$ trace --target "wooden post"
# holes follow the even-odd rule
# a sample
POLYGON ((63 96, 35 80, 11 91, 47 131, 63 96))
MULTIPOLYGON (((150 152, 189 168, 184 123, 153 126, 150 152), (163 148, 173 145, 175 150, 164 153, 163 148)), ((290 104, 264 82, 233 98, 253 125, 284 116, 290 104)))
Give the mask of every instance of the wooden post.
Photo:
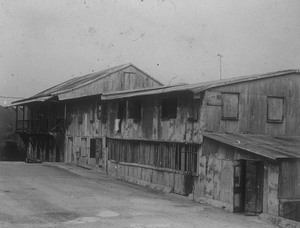
POLYGON ((18 106, 16 106, 16 130, 18 130, 18 106))
POLYGON ((22 123, 23 121, 22 125, 22 129, 24 133, 25 128, 24 130, 25 118, 25 107, 23 104, 23 110, 22 108, 23 114, 23 120, 22 123))

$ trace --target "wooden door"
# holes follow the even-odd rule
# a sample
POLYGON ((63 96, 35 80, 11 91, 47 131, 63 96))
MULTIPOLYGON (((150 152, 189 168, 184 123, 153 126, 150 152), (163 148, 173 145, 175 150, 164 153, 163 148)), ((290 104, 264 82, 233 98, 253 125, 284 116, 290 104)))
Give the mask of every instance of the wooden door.
POLYGON ((88 160, 87 153, 87 139, 85 138, 81 138, 80 152, 80 156, 79 163, 81 165, 86 165, 88 160))
POLYGON ((258 161, 247 161, 246 164, 246 182, 245 203, 245 214, 248 215, 255 215, 261 213, 262 213, 263 209, 263 177, 263 163, 258 161))
POLYGON ((244 212, 245 208, 245 175, 246 161, 242 160, 240 161, 236 161, 234 167, 234 188, 233 207, 233 212, 237 213, 244 212))

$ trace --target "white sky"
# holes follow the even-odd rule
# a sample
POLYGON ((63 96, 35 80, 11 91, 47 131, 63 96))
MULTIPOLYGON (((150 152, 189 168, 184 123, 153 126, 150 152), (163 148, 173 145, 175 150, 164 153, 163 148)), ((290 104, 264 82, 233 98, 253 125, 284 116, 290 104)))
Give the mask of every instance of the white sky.
MULTIPOLYGON (((294 0, 250 0, 244 1, 234 0, 91 0, 0 0, 0 96, 28 97, 49 87, 71 78, 107 68, 130 62, 164 83, 168 84, 173 77, 172 84, 182 82, 191 83, 219 78, 219 65, 218 52, 223 55, 222 64, 223 78, 295 68, 300 68, 300 0, 294 0)), ((0 98, 0 104, 9 103, 11 99, 0 98)))

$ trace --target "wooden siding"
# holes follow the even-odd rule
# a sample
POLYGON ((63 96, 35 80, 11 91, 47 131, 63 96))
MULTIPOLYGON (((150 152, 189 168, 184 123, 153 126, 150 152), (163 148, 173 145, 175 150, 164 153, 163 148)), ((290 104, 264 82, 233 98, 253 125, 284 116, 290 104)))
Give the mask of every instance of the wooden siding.
POLYGON ((292 159, 294 160, 288 159, 283 159, 281 160, 280 161, 280 174, 279 181, 280 179, 279 198, 281 199, 296 200, 300 201, 300 159, 292 159))
POLYGON ((97 116, 97 97, 93 97, 91 98, 69 102, 67 104, 67 109, 66 107, 67 115, 66 113, 67 118, 66 123, 66 135, 76 137, 96 137, 101 136, 101 122, 97 116))
POLYGON ((233 203, 234 167, 234 162, 240 160, 251 160, 262 161, 264 165, 264 177, 263 208, 263 212, 278 216, 278 175, 279 171, 278 164, 262 157, 250 153, 218 142, 210 139, 205 139, 202 145, 199 157, 199 177, 197 182, 195 182, 195 189, 194 191, 195 199, 199 199, 203 200, 204 198, 214 201, 212 204, 226 207, 227 209, 232 210, 233 203))
POLYGON ((128 119, 128 113, 121 123, 121 132, 119 133, 115 132, 115 123, 117 116, 117 112, 118 100, 108 102, 108 116, 107 127, 108 131, 107 133, 109 137, 115 137, 133 139, 137 138, 155 140, 162 140, 178 142, 200 142, 200 136, 197 132, 198 127, 194 119, 190 119, 193 105, 192 95, 187 93, 180 93, 169 96, 141 97, 142 111, 141 118, 140 120, 128 119), (178 99, 177 113, 176 118, 161 118, 161 101, 165 98, 172 97, 178 99))
POLYGON ((300 92, 299 88, 300 82, 300 78, 297 74, 285 76, 265 79, 224 86, 206 91, 203 104, 200 110, 202 118, 200 124, 201 130, 209 132, 230 133, 245 133, 256 134, 279 135, 300 135, 300 117, 297 110, 300 110, 300 92), (222 119, 222 105, 216 97, 221 97, 222 92, 239 93, 239 114, 237 120, 230 120, 222 119), (267 96, 280 97, 284 97, 284 107, 283 114, 284 118, 282 122, 267 122, 267 96), (215 100, 211 98, 215 96, 215 100))
POLYGON ((161 86, 159 83, 143 73, 132 66, 130 66, 120 71, 111 74, 92 83, 86 85, 77 89, 72 90, 72 91, 59 94, 59 98, 60 100, 77 98, 81 97, 94 95, 104 93, 129 89, 144 88, 157 86, 161 86), (129 75, 125 73, 129 72, 134 74, 129 75))

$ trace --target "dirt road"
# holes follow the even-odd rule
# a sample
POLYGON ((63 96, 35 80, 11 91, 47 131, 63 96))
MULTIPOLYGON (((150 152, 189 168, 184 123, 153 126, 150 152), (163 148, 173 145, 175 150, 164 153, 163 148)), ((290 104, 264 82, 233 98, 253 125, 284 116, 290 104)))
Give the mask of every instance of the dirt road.
POLYGON ((193 227, 275 227, 255 217, 249 217, 234 214, 202 204, 196 203, 181 196, 173 194, 164 194, 116 180, 100 173, 68 165, 33 164, 0 162, 0 227, 119 227, 144 228, 193 227))

